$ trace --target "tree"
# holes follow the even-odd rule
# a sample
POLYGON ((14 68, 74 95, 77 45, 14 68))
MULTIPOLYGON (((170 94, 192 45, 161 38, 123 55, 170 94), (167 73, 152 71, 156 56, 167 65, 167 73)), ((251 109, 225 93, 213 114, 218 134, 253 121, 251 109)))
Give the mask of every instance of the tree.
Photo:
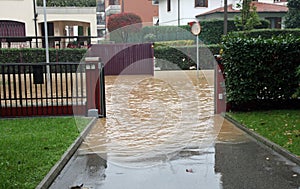
POLYGON ((288 4, 287 5, 289 9, 286 16, 285 27, 288 28, 300 28, 300 0, 288 0, 288 4))
POLYGON ((107 28, 109 32, 113 32, 119 35, 119 36, 122 40, 122 42, 127 42, 128 36, 131 33, 139 32, 142 27, 142 22, 141 17, 133 13, 119 13, 121 14, 116 14, 109 16, 107 26, 107 28))
POLYGON ((253 27, 260 25, 261 23, 258 15, 256 11, 256 7, 252 4, 251 3, 252 0, 243 0, 242 5, 237 5, 240 7, 242 7, 241 12, 241 16, 239 17, 235 17, 235 23, 236 27, 243 31, 247 30, 251 30, 255 28, 253 27))

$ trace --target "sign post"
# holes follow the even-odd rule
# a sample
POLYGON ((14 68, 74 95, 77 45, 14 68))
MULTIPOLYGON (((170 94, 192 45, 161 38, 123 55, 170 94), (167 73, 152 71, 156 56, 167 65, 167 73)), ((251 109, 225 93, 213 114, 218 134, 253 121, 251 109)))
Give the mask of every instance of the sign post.
POLYGON ((47 87, 48 93, 51 89, 50 88, 50 72, 49 61, 50 63, 49 58, 49 51, 48 34, 47 20, 46 5, 46 0, 43 0, 43 4, 44 18, 44 26, 45 40, 46 56, 46 65, 47 63, 46 67, 47 83, 47 87))
POLYGON ((199 76, 199 35, 201 32, 201 27, 199 22, 194 22, 191 28, 191 30, 192 34, 196 36, 196 48, 197 54, 196 52, 197 60, 197 79, 199 76))

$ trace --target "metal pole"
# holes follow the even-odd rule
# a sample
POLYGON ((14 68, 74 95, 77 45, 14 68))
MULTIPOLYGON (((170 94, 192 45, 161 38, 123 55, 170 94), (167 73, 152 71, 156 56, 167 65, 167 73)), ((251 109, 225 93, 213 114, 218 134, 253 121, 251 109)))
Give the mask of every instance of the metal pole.
POLYGON ((121 11, 123 14, 124 12, 124 0, 122 0, 121 11))
POLYGON ((36 12, 36 2, 35 1, 37 0, 33 0, 34 15, 34 22, 35 30, 35 34, 36 48, 38 48, 38 44, 37 33, 37 16, 38 16, 36 12))
POLYGON ((227 34, 228 20, 227 22, 228 18, 228 5, 227 0, 224 0, 224 33, 223 31, 224 35, 228 35, 227 34))
POLYGON ((101 63, 101 67, 99 68, 100 70, 100 95, 101 105, 100 103, 101 108, 101 112, 103 117, 105 118, 106 116, 106 102, 105 97, 106 99, 105 94, 105 80, 104 65, 105 64, 101 63))
POLYGON ((50 77, 49 60, 49 52, 48 35, 47 19, 46 14, 46 0, 43 0, 43 4, 44 16, 44 27, 45 39, 46 55, 46 59, 47 67, 46 65, 47 79, 47 83, 48 91, 50 91, 50 77))
POLYGON ((197 60, 197 79, 199 76, 199 35, 196 35, 196 44, 197 54, 196 52, 197 60))
POLYGON ((180 26, 180 0, 178 0, 178 26, 180 26))

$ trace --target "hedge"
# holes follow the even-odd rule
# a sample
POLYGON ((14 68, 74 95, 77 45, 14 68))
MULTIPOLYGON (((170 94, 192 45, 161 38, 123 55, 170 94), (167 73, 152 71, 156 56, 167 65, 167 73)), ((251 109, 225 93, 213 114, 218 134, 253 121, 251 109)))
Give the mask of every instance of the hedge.
MULTIPOLYGON (((28 48, 18 49, 7 49, 4 48, 0 49, 0 63, 29 63, 46 62, 46 54, 45 49, 28 48)), ((84 56, 87 51, 87 49, 81 49, 77 48, 67 49, 69 48, 63 49, 54 49, 50 48, 49 51, 49 56, 50 62, 80 62, 81 60, 84 56)))
POLYGON ((227 101, 231 106, 232 110, 244 110, 276 108, 291 107, 295 107, 299 105, 299 100, 295 100, 291 97, 295 94, 299 84, 296 74, 296 70, 300 63, 299 57, 300 51, 300 38, 292 35, 274 37, 269 39, 259 37, 257 38, 248 37, 242 34, 233 33, 224 37, 222 46, 223 50, 223 61, 226 78, 225 82, 226 86, 227 101))
MULTIPOLYGON (((196 65, 195 61, 190 57, 196 57, 196 46, 187 46, 184 44, 190 44, 193 42, 188 40, 187 41, 167 42, 155 43, 154 48, 154 55, 158 61, 156 66, 158 66, 165 70, 176 69, 189 69, 190 66, 196 65), (172 47, 172 45, 177 45, 181 45, 176 47, 172 47), (168 62, 173 64, 165 64, 168 62)), ((45 62, 45 49, 25 49, 0 49, 0 63, 30 63, 45 62)), ((66 49, 55 49, 49 48, 49 54, 50 62, 80 62, 85 55, 87 49, 72 48, 66 49)), ((212 45, 204 46, 203 44, 199 51, 200 52, 201 62, 203 63, 202 67, 211 68, 211 63, 210 59, 212 56, 212 54, 218 54, 220 49, 220 45, 212 45)))
POLYGON ((271 38, 277 36, 281 36, 292 35, 296 37, 300 37, 300 30, 299 28, 297 29, 257 29, 244 32, 237 32, 236 31, 237 35, 242 35, 250 37, 254 37, 254 38, 258 37, 265 38, 271 38))
MULTIPOLYGON (((200 39, 201 40, 206 44, 220 44, 222 39, 224 28, 224 20, 211 20, 207 21, 200 21, 201 25, 201 34, 199 35, 200 39)), ((238 29, 235 25, 234 20, 228 20, 228 24, 227 30, 228 32, 237 31, 238 29)), ((258 29, 264 28, 268 28, 269 26, 269 21, 265 20, 261 20, 261 25, 255 27, 258 29)))
MULTIPOLYGON (((167 41, 184 40, 195 40, 195 36, 190 33, 191 27, 188 25, 184 25, 182 26, 146 26, 142 28, 139 32, 130 33, 127 42, 135 43, 148 42, 167 41)), ((222 37, 223 33, 224 21, 222 20, 204 20, 200 21, 201 27, 201 32, 199 38, 203 43, 207 45, 214 44, 220 44, 222 37)), ((110 32, 110 40, 117 42, 123 42, 118 35, 120 35, 116 32, 110 32)), ((235 31, 239 30, 235 27, 234 20, 228 20, 228 32, 235 31)), ((261 20, 262 24, 256 27, 258 29, 264 28, 268 28, 270 24, 268 20, 261 20)))
MULTIPOLYGON (((191 32, 183 28, 175 26, 147 26, 143 27, 140 31, 136 32, 131 32, 131 26, 126 26, 128 27, 122 29, 125 31, 128 30, 128 37, 126 42, 131 43, 155 42, 160 41, 165 41, 186 40, 195 40, 195 38, 191 33, 191 32)), ((119 32, 115 31, 110 33, 110 40, 115 42, 116 43, 123 43, 123 42, 120 36, 119 32)))
MULTIPOLYGON (((180 46, 176 47, 168 46, 158 46, 154 48, 154 55, 156 59, 156 67, 160 67, 162 71, 163 70, 176 70, 180 69, 183 70, 187 70, 192 66, 196 66, 196 56, 197 50, 195 45, 193 46, 180 46)), ((199 60, 200 68, 203 69, 213 69, 214 64, 215 60, 213 56, 214 54, 218 54, 220 50, 220 46, 218 45, 212 45, 206 46, 202 44, 202 45, 199 46, 199 60)))
MULTIPOLYGON (((47 0, 47 7, 79 7, 96 7, 96 1, 94 0, 74 0, 47 0)), ((43 0, 36 0, 37 6, 43 6, 43 0)))
POLYGON ((195 45, 195 41, 193 40, 177 40, 175 41, 165 41, 155 42, 155 47, 162 46, 188 46, 195 45))

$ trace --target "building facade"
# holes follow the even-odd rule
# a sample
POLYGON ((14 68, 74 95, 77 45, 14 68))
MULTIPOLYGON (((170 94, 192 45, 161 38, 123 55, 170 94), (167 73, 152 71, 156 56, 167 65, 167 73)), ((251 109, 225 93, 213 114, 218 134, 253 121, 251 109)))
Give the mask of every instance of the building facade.
MULTIPOLYGON (((196 20, 195 16, 197 15, 223 6, 223 0, 159 0, 159 24, 162 25, 185 25, 189 22, 195 21, 196 20)), ((233 0, 228 0, 228 3, 232 3, 233 0)))
POLYGON ((129 0, 123 0, 120 2, 124 5, 122 5, 123 10, 121 11, 129 13, 134 13, 140 16, 144 25, 154 25, 158 23, 158 1, 144 0, 135 1, 129 0))
MULTIPOLYGON (((45 35, 44 26, 44 8, 40 6, 36 6, 35 0, 0 0, 0 38, 11 37, 41 37, 45 35)), ((96 13, 96 7, 46 7, 46 17, 48 25, 48 35, 53 37, 58 36, 66 37, 75 36, 97 36, 96 13)), ((53 42, 50 47, 55 47, 56 44, 53 42)), ((42 42, 40 38, 38 42, 39 44, 42 42)), ((67 41, 61 44, 67 45, 67 41)), ((37 44, 34 41, 33 44, 37 44)))
MULTIPOLYGON (((259 17, 262 19, 268 20, 270 23, 270 28, 275 28, 279 29, 284 28, 284 26, 285 16, 288 10, 287 6, 281 4, 273 3, 266 3, 254 1, 251 4, 256 7, 256 11, 259 17)), ((208 12, 197 15, 196 16, 197 19, 201 21, 201 20, 205 20, 222 19, 224 16, 224 9, 225 8, 222 7, 215 9, 208 12)), ((227 12, 228 19, 234 19, 235 16, 239 16, 240 14, 240 9, 236 7, 232 4, 231 3, 228 7, 227 12)))
MULTIPOLYGON (((224 0, 158 0, 159 4, 159 21, 160 25, 185 25, 190 22, 200 19, 199 15, 204 15, 209 12, 213 11, 220 8, 224 7, 224 0)), ((257 2, 274 5, 285 5, 286 7, 287 0, 255 0, 257 2)), ((240 0, 228 0, 227 3, 229 5, 234 9, 238 7, 237 5, 243 2, 240 0)), ((267 13, 268 13, 268 10, 262 10, 267 13)), ((274 15, 277 15, 276 11, 274 15)), ((222 18, 219 15, 218 18, 222 18)), ((223 11, 222 15, 224 13, 224 9, 223 11)), ((235 10, 238 12, 240 10, 235 10)))
POLYGON ((106 39, 105 38, 106 33, 107 35, 107 29, 106 27, 109 16, 120 13, 124 12, 129 13, 134 13, 140 16, 144 25, 153 25, 158 23, 158 1, 156 0, 141 0, 137 1, 129 0, 97 0, 96 14, 97 16, 97 32, 98 40, 106 39))

